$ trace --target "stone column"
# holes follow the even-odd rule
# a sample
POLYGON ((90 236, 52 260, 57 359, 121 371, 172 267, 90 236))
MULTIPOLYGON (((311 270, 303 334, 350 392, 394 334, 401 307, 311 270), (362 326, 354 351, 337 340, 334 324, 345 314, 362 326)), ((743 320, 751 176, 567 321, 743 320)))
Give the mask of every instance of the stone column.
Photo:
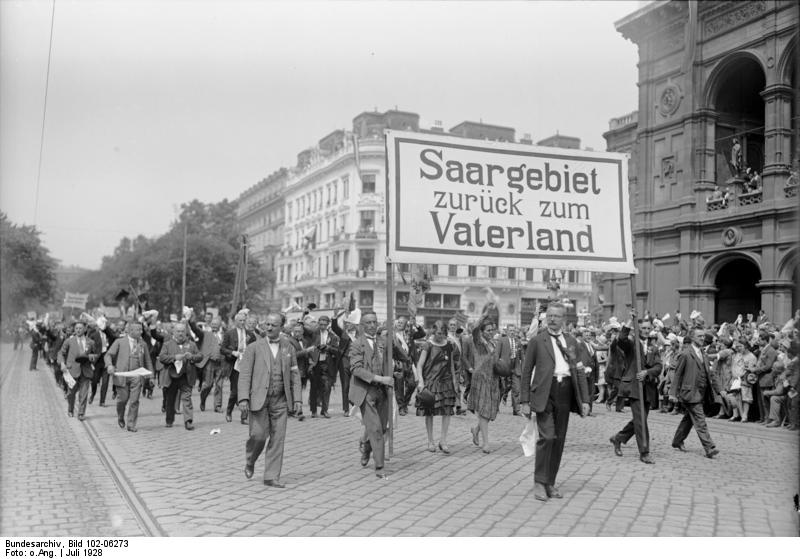
POLYGON ((765 162, 762 176, 764 195, 764 200, 773 200, 778 195, 783 197, 782 189, 789 174, 787 165, 791 165, 791 139, 792 135, 791 120, 791 106, 793 91, 789 85, 779 84, 773 84, 765 88, 761 93, 764 103, 765 116, 764 121, 764 152, 765 162))
POLYGON ((781 326, 792 317, 795 310, 791 308, 792 302, 792 291, 794 284, 789 280, 763 280, 757 283, 756 287, 760 289, 761 293, 761 307, 767 314, 771 322, 781 326))
POLYGON ((701 191, 712 190, 715 185, 724 183, 724 177, 716 177, 716 154, 715 150, 716 124, 718 117, 717 111, 707 108, 696 110, 695 126, 693 143, 695 147, 695 160, 694 189, 702 192, 702 196, 707 195, 701 191))
POLYGON ((683 288, 678 288, 678 292, 680 297, 680 308, 685 319, 689 322, 689 316, 692 310, 698 310, 703 316, 707 324, 713 324, 715 321, 715 295, 719 289, 712 285, 703 285, 683 288), (684 311, 688 308, 688 312, 684 311))

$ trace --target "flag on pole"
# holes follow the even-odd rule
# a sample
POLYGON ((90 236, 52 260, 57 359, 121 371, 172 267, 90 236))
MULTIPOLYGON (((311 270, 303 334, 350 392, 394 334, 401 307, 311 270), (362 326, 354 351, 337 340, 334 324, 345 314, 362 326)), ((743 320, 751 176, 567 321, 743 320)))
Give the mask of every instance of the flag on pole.
POLYGON ((246 282, 247 270, 247 237, 242 235, 235 280, 231 308, 231 314, 235 314, 245 305, 247 286, 246 282))

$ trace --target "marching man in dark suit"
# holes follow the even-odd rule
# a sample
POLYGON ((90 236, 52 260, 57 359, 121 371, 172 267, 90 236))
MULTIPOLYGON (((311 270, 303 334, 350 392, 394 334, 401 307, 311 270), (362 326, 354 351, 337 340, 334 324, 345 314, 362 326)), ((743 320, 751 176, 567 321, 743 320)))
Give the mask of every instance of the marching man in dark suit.
POLYGON ((216 387, 213 395, 215 409, 220 409, 222 404, 221 369, 221 355, 220 348, 223 336, 221 329, 221 321, 219 317, 213 317, 210 321, 209 329, 201 329, 190 319, 188 323, 198 341, 203 358, 197 365, 198 372, 202 382, 200 392, 200 410, 205 412, 205 403, 212 387, 216 387))
POLYGON ((563 498, 554 485, 560 465, 571 410, 585 417, 589 410, 587 389, 583 364, 576 362, 577 344, 576 339, 562 331, 566 309, 562 303, 555 302, 548 306, 546 314, 546 329, 529 341, 523 366, 520 401, 522 414, 528 416, 532 412, 536 413, 539 436, 536 444, 534 486, 534 496, 537 500, 546 501, 550 498, 563 498))
POLYGON ((82 421, 85 419, 85 413, 90 385, 94 375, 93 364, 98 355, 93 341, 86 336, 86 322, 79 321, 74 324, 74 335, 65 342, 59 354, 62 371, 67 371, 75 381, 74 385, 69 391, 67 396, 69 417, 73 417, 76 393, 78 394, 78 419, 82 421))
MULTIPOLYGON (((649 408, 658 406, 657 382, 662 369, 660 353, 653 343, 646 347, 642 340, 636 342, 631 334, 630 321, 622 327, 618 340, 618 346, 624 356, 619 387, 619 395, 629 399, 633 417, 620 431, 610 438, 616 456, 622 456, 621 445, 626 443, 635 435, 641 461, 646 464, 655 464, 649 453, 649 430, 647 426, 647 417, 649 408), (640 365, 636 365, 636 356, 635 343, 640 343, 640 365), (642 415, 642 406, 639 401, 643 398, 644 415, 642 415)), ((643 336, 647 336, 652 328, 650 321, 644 321, 641 326, 643 336)), ((632 312, 632 319, 635 320, 636 314, 632 312)))
POLYGON ((387 429, 390 404, 386 388, 393 385, 393 377, 385 374, 384 344, 383 340, 376 338, 378 323, 376 314, 370 312, 362 314, 361 323, 364 333, 351 341, 349 357, 352 377, 350 387, 350 401, 361 410, 366 439, 361 442, 361 465, 366 466, 372 452, 374 459, 376 475, 381 478, 385 477, 383 472, 384 464, 384 434, 387 429))
POLYGON ((672 443, 673 448, 685 451, 684 443, 693 425, 697 433, 705 452, 706 457, 713 458, 719 453, 714 444, 708 431, 703 408, 704 402, 709 398, 713 399, 719 392, 717 378, 712 372, 706 356, 702 350, 705 339, 705 331, 698 328, 691 331, 691 345, 679 356, 674 376, 674 380, 670 389, 670 400, 682 402, 684 409, 684 415, 675 433, 672 443))
POLYGON ((195 365, 203 359, 203 355, 198 349, 195 343, 188 339, 188 326, 184 323, 180 322, 173 325, 173 338, 164 343, 158 359, 165 367, 165 371, 163 385, 166 389, 166 427, 172 427, 174 421, 176 396, 180 393, 184 423, 187 430, 194 430, 193 419, 192 392, 197 376, 195 365))
POLYGON ((154 368, 149 351, 142 338, 142 324, 136 321, 130 321, 126 327, 126 334, 116 339, 106 353, 104 358, 108 374, 112 376, 112 382, 117 388, 117 407, 118 425, 122 428, 126 428, 125 415, 125 410, 128 403, 127 431, 137 432, 136 424, 138 416, 139 400, 143 384, 143 377, 139 376, 126 378, 115 374, 117 372, 127 372, 142 368, 154 372, 154 368))
POLYGON ((288 338, 281 336, 282 318, 274 313, 267 315, 264 325, 267 336, 246 347, 240 366, 238 382, 239 406, 243 414, 249 417, 249 437, 246 443, 246 456, 245 475, 249 480, 253 476, 255 464, 269 439, 265 456, 264 485, 279 488, 286 487, 280 480, 289 405, 298 414, 301 409, 301 382, 294 349, 288 338))

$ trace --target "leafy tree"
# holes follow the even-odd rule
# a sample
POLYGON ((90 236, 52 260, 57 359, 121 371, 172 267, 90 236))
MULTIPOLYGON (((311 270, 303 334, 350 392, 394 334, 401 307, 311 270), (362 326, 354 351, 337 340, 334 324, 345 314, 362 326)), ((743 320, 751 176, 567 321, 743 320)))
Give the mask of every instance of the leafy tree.
MULTIPOLYGON (((186 304, 201 312, 208 306, 218 307, 223 315, 228 313, 232 297, 239 249, 239 233, 236 227, 236 204, 226 200, 207 205, 195 199, 182 205, 179 219, 172 224, 170 230, 159 237, 151 239, 140 236, 134 239, 123 238, 112 255, 104 257, 100 270, 87 274, 76 281, 75 289, 91 293, 90 304, 98 304, 103 301, 110 305, 121 288, 132 286, 147 299, 146 306, 167 313, 180 314, 184 233, 184 224, 187 232, 186 304)), ((258 294, 264 291, 266 275, 259 263, 250 258, 248 269, 248 307, 258 311, 266 310, 258 294)), ((132 295, 128 303, 135 301, 132 295)))
POLYGON ((0 212, 0 289, 1 299, 0 306, 3 317, 8 317, 29 310, 38 310, 43 308, 52 300, 56 290, 56 275, 57 261, 49 255, 49 250, 41 243, 40 234, 33 226, 13 224, 4 213, 0 212))

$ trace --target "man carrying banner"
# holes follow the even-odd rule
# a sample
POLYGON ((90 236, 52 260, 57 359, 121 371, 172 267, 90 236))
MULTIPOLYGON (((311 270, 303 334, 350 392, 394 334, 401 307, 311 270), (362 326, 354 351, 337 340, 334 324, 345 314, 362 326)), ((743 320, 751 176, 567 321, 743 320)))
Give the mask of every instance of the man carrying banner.
POLYGON ((384 342, 381 338, 376 338, 378 323, 376 313, 369 312, 362 315, 361 320, 363 334, 352 340, 349 353, 352 377, 350 387, 350 401, 355 405, 360 407, 366 440, 361 441, 361 465, 366 467, 372 452, 377 477, 383 478, 385 442, 384 434, 388 428, 388 421, 390 404, 386 388, 393 385, 393 376, 385 375, 384 342))
MULTIPOLYGON (((620 396, 629 399, 633 418, 620 431, 610 438, 616 456, 622 456, 621 445, 626 443, 635 434, 641 461, 646 464, 655 464, 649 453, 649 431, 647 425, 648 410, 653 406, 658 407, 657 381, 662 369, 660 353, 654 345, 645 346, 644 340, 635 340, 629 322, 622 326, 618 341, 618 346, 624 356, 621 365, 621 377, 619 387, 620 396), (637 354, 635 348, 636 342, 642 346, 639 354, 640 364, 636 363, 637 354)), ((642 335, 646 337, 653 328, 649 320, 640 325, 642 335)), ((632 320, 636 320, 636 311, 631 311, 632 320)))
POLYGON ((536 447, 534 485, 534 496, 537 500, 546 501, 550 498, 563 498, 555 485, 562 455, 571 411, 578 413, 583 417, 587 415, 589 410, 585 373, 581 363, 575 363, 577 343, 573 337, 562 331, 566 310, 562 303, 555 302, 548 305, 546 317, 547 329, 529 341, 523 368, 520 400, 522 413, 527 416, 532 412, 536 414, 539 435, 536 447))
POLYGON ((142 368, 154 373, 154 368, 148 349, 142 339, 142 324, 137 321, 129 321, 125 330, 126 334, 114 341, 104 356, 107 373, 113 376, 113 383, 117 388, 117 415, 119 428, 126 428, 125 410, 128 403, 127 430, 131 432, 137 432, 136 424, 138 417, 139 400, 143 382, 143 376, 134 376, 130 377, 114 374, 132 371, 142 368))

